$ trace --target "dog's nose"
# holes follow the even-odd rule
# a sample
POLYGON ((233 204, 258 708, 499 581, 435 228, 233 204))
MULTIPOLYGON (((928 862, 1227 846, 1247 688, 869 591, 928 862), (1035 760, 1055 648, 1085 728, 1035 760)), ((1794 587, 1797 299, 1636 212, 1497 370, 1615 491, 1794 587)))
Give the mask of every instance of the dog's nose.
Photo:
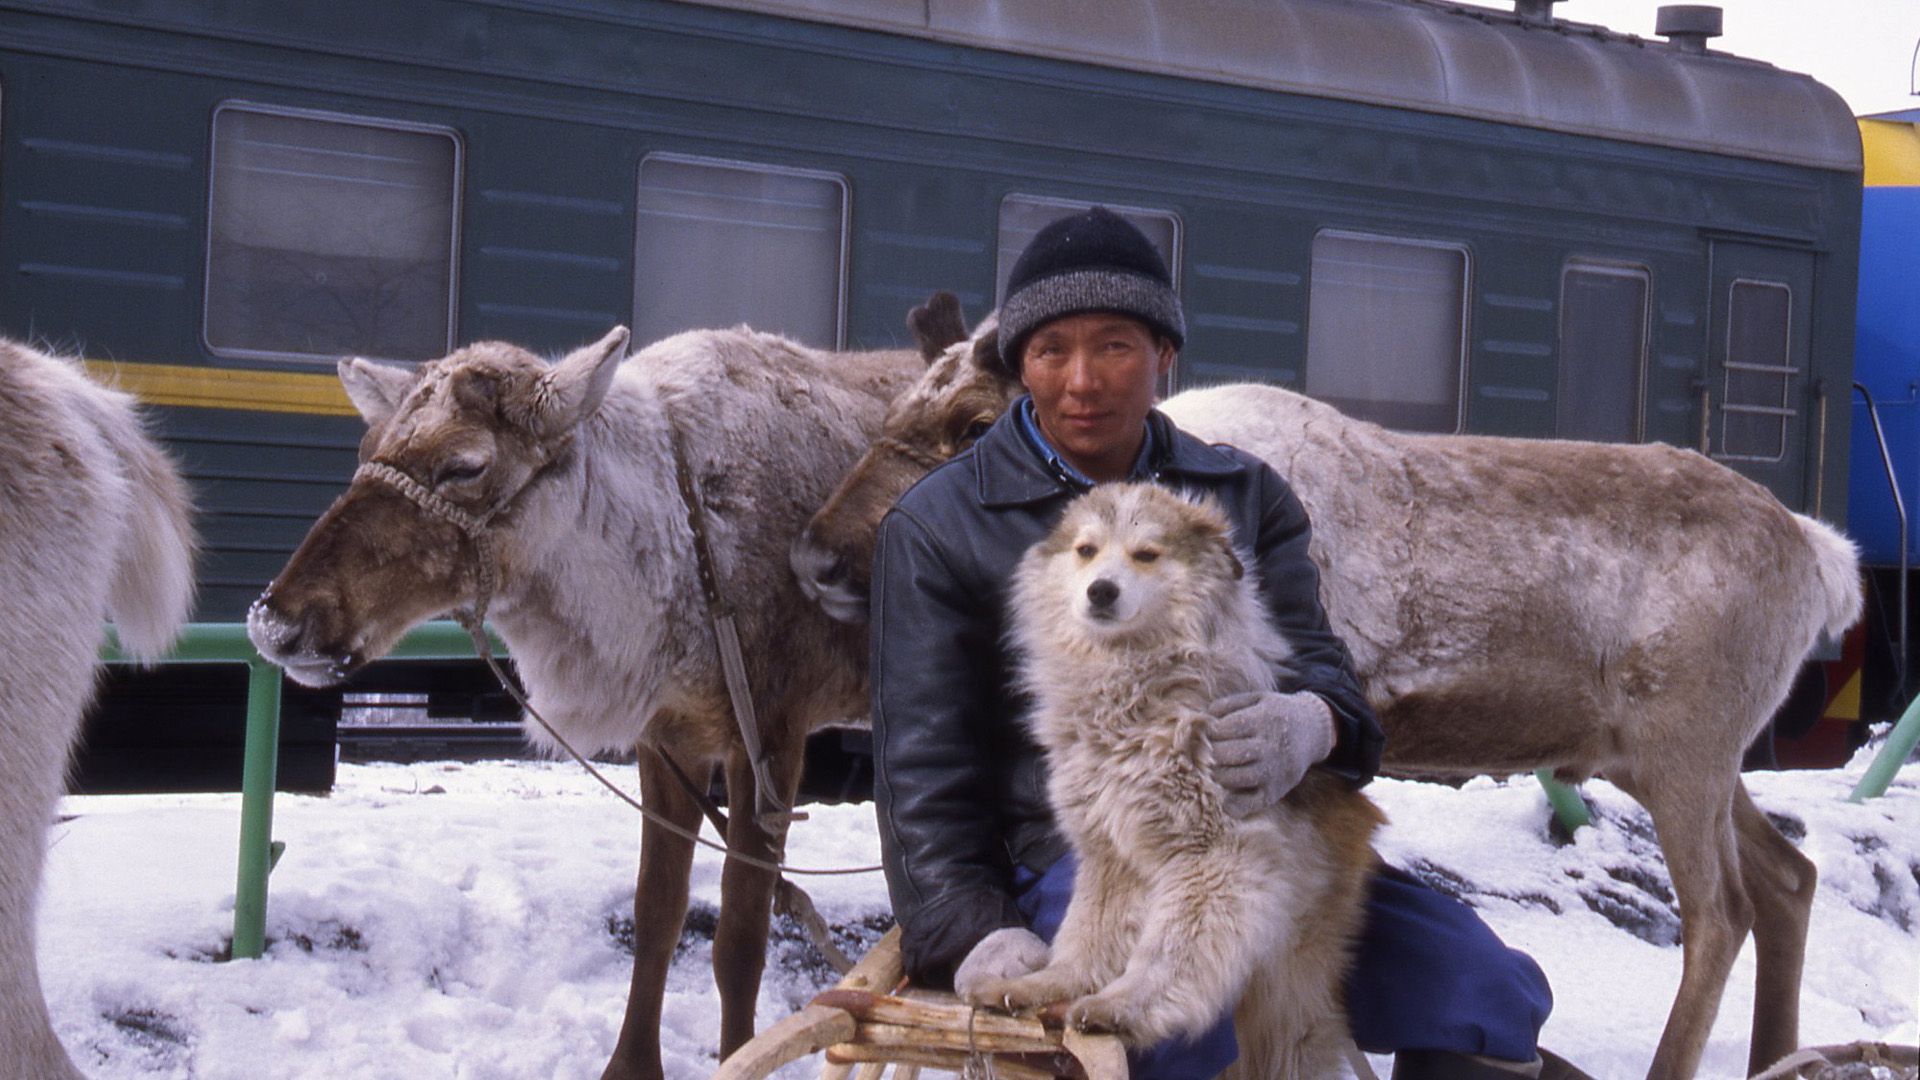
POLYGON ((1107 579, 1097 579, 1088 586, 1087 593, 1091 605, 1096 609, 1103 609, 1111 607, 1118 597, 1120 592, 1119 587, 1113 582, 1107 579))

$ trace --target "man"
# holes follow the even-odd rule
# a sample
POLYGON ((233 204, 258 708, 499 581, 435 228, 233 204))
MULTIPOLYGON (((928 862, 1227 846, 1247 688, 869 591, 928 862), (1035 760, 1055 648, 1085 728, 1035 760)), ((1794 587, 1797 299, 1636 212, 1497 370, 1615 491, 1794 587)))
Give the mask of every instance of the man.
MULTIPOLYGON (((1194 440, 1152 408, 1155 390, 1184 341, 1184 315, 1163 261, 1140 231, 1102 207, 1055 222, 1037 234, 1014 267, 1000 316, 1000 359, 1030 391, 972 447, 910 489, 883 521, 873 577, 872 671, 877 807, 888 880, 909 973, 926 983, 959 985, 1039 968, 1070 894, 1073 862, 1046 801, 1043 757, 1025 731, 1003 635, 1006 585, 1022 553, 1051 529, 1068 501, 1097 482, 1146 479, 1216 497, 1258 562, 1263 598, 1295 652, 1280 690, 1215 702, 1216 771, 1235 814, 1259 813, 1289 792, 1309 767, 1326 768, 1359 785, 1377 771, 1383 736, 1320 605, 1305 510, 1283 480, 1251 454, 1194 440)), ((1347 1000, 1356 1040, 1369 1051, 1397 1051, 1395 1078, 1505 1079, 1539 1072, 1535 1038, 1551 1004, 1545 980, 1529 958, 1502 945, 1468 908, 1389 868, 1376 878, 1347 1000)), ((1230 1016, 1208 1034, 1135 1055, 1134 1076, 1206 1080, 1236 1055, 1230 1016)))

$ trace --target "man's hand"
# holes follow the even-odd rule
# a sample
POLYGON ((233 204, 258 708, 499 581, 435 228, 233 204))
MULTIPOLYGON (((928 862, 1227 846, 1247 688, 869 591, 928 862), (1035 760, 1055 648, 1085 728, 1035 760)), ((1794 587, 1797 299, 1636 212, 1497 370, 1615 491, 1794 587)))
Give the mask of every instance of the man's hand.
POLYGON ((1320 695, 1307 691, 1284 693, 1268 691, 1236 694, 1213 701, 1210 710, 1215 719, 1208 727, 1214 754, 1214 776, 1226 791, 1226 810, 1237 817, 1251 817, 1273 806, 1299 783, 1309 767, 1328 758, 1335 746, 1336 732, 1330 707, 1320 695))
POLYGON ((988 982, 1021 977, 1046 967, 1050 954, 1049 946, 1029 929, 1015 927, 998 929, 985 937, 972 949, 956 971, 954 981, 955 994, 964 1001, 975 1002, 974 992, 988 982))

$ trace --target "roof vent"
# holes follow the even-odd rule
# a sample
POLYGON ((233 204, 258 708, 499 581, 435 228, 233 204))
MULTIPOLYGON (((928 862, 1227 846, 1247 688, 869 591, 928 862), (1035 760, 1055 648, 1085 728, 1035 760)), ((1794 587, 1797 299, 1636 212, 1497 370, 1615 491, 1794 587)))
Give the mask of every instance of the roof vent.
POLYGON ((1673 48, 1695 54, 1705 54, 1707 40, 1722 35, 1723 13, 1720 7, 1712 5, 1669 5, 1657 8, 1655 34, 1667 38, 1673 48))
POLYGON ((1553 20, 1552 7, 1558 0, 1515 0, 1515 13, 1522 22, 1535 23, 1551 23, 1553 20))

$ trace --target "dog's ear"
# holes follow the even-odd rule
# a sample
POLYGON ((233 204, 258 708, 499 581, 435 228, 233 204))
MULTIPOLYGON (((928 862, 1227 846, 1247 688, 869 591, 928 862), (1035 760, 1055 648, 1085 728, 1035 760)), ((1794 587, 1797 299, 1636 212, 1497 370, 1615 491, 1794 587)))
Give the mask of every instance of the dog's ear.
POLYGON ((1233 580, 1240 581, 1245 575, 1245 568, 1234 547, 1230 538, 1223 536, 1220 542, 1224 553, 1230 566, 1233 580))
POLYGON ((1234 544, 1232 526, 1218 500, 1210 494, 1198 494, 1190 498, 1191 525, 1207 541, 1217 546, 1224 555, 1231 570, 1232 579, 1239 582, 1245 575, 1245 567, 1234 544))

